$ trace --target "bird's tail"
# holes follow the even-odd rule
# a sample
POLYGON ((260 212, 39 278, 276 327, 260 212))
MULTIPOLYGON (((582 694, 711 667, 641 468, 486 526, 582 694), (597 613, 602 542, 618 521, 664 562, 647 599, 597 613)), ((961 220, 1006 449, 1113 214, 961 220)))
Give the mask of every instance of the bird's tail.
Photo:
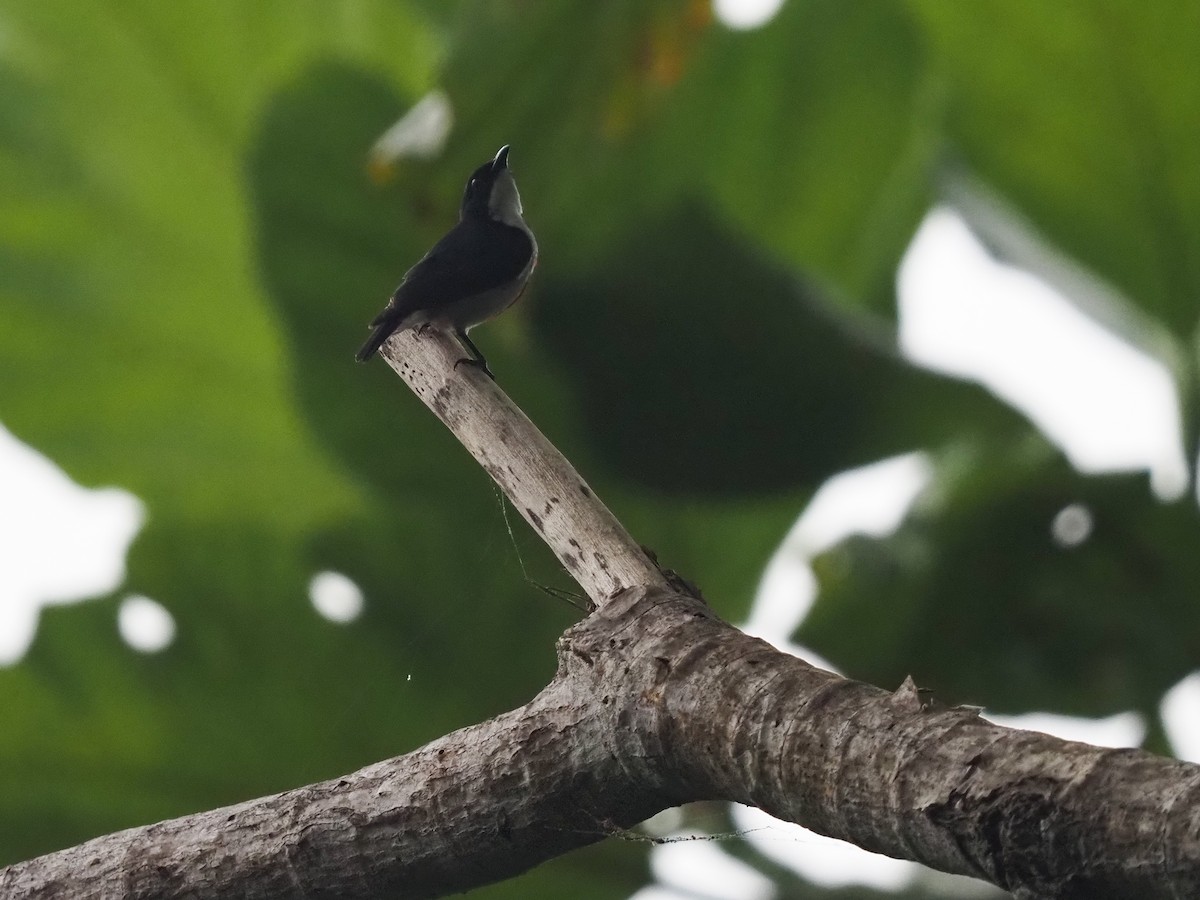
POLYGON ((379 316, 371 323, 373 327, 371 335, 358 351, 355 358, 359 362, 366 362, 374 355, 395 329, 396 323, 389 317, 379 316))
POLYGON ((397 328, 400 323, 396 308, 398 290, 389 300, 388 305, 368 324, 372 329, 371 335, 358 351, 355 358, 359 362, 365 362, 373 356, 387 339, 397 328))

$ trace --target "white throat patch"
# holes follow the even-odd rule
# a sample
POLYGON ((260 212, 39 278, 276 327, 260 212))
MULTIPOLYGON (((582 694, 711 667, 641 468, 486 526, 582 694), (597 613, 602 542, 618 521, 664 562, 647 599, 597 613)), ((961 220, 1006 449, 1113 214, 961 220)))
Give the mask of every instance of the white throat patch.
POLYGON ((522 205, 515 181, 511 173, 506 169, 497 176, 493 185, 489 199, 489 214, 493 219, 508 225, 526 230, 527 228, 522 217, 522 205))

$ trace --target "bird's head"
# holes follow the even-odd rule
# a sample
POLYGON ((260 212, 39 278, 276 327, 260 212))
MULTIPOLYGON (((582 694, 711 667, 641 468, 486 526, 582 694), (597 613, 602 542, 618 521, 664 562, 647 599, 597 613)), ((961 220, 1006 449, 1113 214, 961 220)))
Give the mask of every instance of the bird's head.
POLYGON ((507 163, 510 148, 506 144, 498 152, 494 158, 475 169, 466 186, 460 212, 460 218, 488 218, 508 224, 521 226, 522 205, 515 181, 507 163))

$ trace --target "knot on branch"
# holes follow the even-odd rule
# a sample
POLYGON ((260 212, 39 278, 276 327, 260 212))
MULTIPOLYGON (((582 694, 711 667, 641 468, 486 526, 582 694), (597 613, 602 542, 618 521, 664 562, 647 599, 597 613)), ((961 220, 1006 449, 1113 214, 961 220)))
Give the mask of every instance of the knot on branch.
POLYGON ((605 603, 566 631, 557 642, 559 677, 580 674, 597 666, 603 656, 609 666, 616 660, 621 661, 628 667, 635 658, 646 659, 653 657, 655 645, 664 637, 677 633, 678 629, 698 620, 728 628, 700 599, 688 593, 678 592, 655 586, 637 586, 620 590, 605 603))

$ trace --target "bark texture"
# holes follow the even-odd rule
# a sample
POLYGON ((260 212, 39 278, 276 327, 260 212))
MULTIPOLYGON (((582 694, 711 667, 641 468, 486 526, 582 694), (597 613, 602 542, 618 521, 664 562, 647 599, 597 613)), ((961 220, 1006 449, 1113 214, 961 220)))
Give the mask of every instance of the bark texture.
POLYGON ((547 688, 523 708, 446 736, 414 752, 331 781, 228 808, 114 834, 0 872, 0 896, 7 898, 312 898, 437 897, 508 877, 683 802, 710 798, 742 802, 876 851, 983 878, 1027 898, 1192 898, 1200 896, 1200 767, 1131 750, 1108 750, 993 725, 967 709, 936 709, 922 701, 910 681, 892 693, 817 669, 721 622, 695 597, 654 589, 629 589, 566 633, 559 644, 559 673, 547 688))

